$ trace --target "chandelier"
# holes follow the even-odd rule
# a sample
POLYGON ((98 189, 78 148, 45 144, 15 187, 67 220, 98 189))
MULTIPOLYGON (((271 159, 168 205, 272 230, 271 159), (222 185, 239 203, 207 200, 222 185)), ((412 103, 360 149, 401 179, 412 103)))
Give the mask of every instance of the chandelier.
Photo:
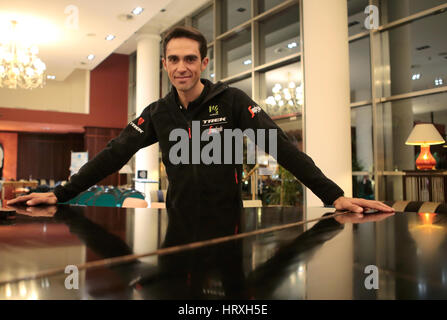
POLYGON ((28 46, 18 43, 15 38, 17 21, 11 21, 12 29, 10 40, 0 44, 0 87, 15 89, 17 88, 30 89, 38 88, 43 86, 45 82, 44 72, 46 68, 45 64, 37 57, 38 49, 36 46, 28 46))
POLYGON ((297 86, 292 80, 288 84, 284 85, 284 89, 281 84, 277 83, 273 86, 272 91, 272 95, 268 96, 265 100, 267 113, 272 116, 280 115, 289 114, 300 112, 303 104, 303 89, 302 85, 297 86))

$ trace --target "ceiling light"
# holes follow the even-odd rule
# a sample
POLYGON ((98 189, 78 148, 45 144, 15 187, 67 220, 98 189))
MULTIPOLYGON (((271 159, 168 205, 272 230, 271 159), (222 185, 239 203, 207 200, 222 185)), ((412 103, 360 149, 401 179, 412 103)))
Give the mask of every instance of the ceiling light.
POLYGON ((93 60, 95 57, 95 55, 91 54, 90 53, 87 57, 88 60, 93 60))
POLYGON ((215 76, 215 74, 213 73, 209 75, 211 76, 209 77, 214 78, 215 76))
POLYGON ((413 74, 412 76, 412 80, 419 80, 421 76, 421 74, 417 73, 419 74, 413 74))
POLYGON ((44 85, 45 76, 44 73, 46 66, 37 56, 38 52, 38 48, 35 46, 29 46, 17 42, 16 35, 17 35, 16 30, 17 21, 11 21, 11 28, 10 39, 0 42, 0 87, 4 87, 13 89, 17 88, 30 89, 41 87, 44 85))
POLYGON ((297 43, 296 42, 292 42, 287 45, 289 49, 291 49, 297 47, 297 43))
POLYGON ((113 40, 115 37, 114 35, 110 34, 108 35, 107 35, 105 39, 109 41, 113 40))
POLYGON ((438 86, 443 85, 443 79, 439 77, 435 79, 435 85, 438 86))
POLYGON ((54 80, 56 79, 56 76, 52 75, 47 75, 47 79, 54 80))
POLYGON ((244 65, 248 65, 252 63, 252 60, 250 59, 248 59, 243 62, 244 65))
POLYGON ((242 7, 239 8, 235 10, 237 11, 240 12, 242 12, 246 11, 246 9, 242 7))
POLYGON ((141 14, 144 10, 142 7, 137 7, 132 10, 132 14, 137 15, 141 14))

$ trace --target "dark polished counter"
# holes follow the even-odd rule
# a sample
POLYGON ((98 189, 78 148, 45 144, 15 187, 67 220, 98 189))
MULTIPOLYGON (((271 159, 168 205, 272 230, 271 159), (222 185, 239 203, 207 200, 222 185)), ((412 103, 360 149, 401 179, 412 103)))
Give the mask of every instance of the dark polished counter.
POLYGON ((241 209, 227 208, 213 209, 195 208, 162 210, 158 209, 129 209, 67 206, 52 207, 18 208, 14 219, 0 220, 0 299, 279 299, 447 299, 447 220, 445 215, 406 213, 366 215, 362 218, 325 208, 312 208, 303 213, 296 208, 259 208, 241 209), (79 273, 75 275, 66 266, 77 266, 79 273))

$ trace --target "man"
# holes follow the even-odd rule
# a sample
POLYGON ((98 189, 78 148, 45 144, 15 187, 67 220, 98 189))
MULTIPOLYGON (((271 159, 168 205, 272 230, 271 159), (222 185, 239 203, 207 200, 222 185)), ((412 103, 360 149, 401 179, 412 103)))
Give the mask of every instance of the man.
POLYGON ((320 171, 309 157, 294 147, 287 137, 261 108, 242 91, 219 82, 215 84, 199 78, 208 65, 206 40, 200 32, 194 28, 176 27, 167 34, 163 41, 163 65, 173 86, 172 91, 165 97, 149 105, 142 113, 140 117, 130 122, 118 137, 110 141, 107 147, 79 170, 64 187, 58 186, 53 193, 33 194, 17 198, 7 203, 26 202, 27 205, 50 204, 67 201, 108 175, 120 169, 138 150, 154 143, 159 142, 169 181, 167 200, 167 207, 191 206, 199 204, 205 207, 225 207, 242 205, 241 194, 241 181, 242 165, 238 163, 211 164, 197 163, 193 158, 198 156, 193 147, 194 143, 202 144, 201 138, 209 133, 221 135, 227 129, 258 129, 277 130, 277 159, 280 164, 292 173, 318 196, 325 204, 334 205, 336 209, 362 213, 364 208, 372 208, 390 213, 394 210, 380 202, 346 198, 343 191, 320 171), (182 128, 192 142, 184 155, 187 161, 180 163, 173 163, 172 156, 177 141, 173 141, 171 133, 182 128))

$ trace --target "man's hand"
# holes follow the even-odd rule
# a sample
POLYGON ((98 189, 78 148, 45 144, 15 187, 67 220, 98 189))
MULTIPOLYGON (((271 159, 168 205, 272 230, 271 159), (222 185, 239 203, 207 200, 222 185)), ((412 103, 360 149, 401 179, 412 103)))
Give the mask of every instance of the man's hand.
POLYGON ((15 204, 24 203, 29 206, 33 206, 41 204, 46 204, 53 205, 57 203, 57 198, 53 192, 50 192, 46 193, 32 193, 28 195, 20 196, 14 199, 7 201, 7 205, 11 205, 15 204))
POLYGON ((341 224, 350 223, 355 224, 359 224, 369 222, 378 222, 383 220, 395 214, 394 212, 390 213, 379 213, 371 215, 368 215, 364 216, 358 213, 348 213, 335 216, 334 219, 341 224))
POLYGON ((390 213, 395 211, 394 209, 386 205, 379 201, 361 199, 357 198, 352 198, 340 197, 334 201, 333 205, 335 206, 336 210, 348 210, 352 212, 361 214, 364 210, 364 208, 376 209, 381 212, 390 213))
POLYGON ((16 206, 7 207, 13 209, 17 212, 16 213, 33 217, 52 217, 56 214, 57 210, 57 206, 53 205, 49 206, 28 207, 25 208, 21 207, 14 207, 16 206))

